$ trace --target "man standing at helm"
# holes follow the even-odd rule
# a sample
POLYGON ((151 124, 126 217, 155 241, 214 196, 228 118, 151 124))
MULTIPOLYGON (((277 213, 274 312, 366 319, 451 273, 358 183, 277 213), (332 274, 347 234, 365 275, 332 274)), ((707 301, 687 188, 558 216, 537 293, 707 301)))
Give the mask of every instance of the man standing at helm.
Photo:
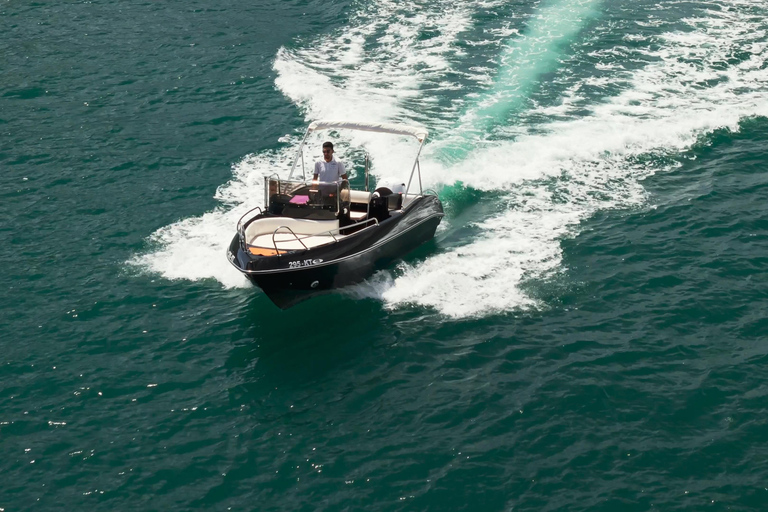
POLYGON ((323 157, 324 159, 315 163, 313 181, 317 181, 330 183, 334 183, 342 180, 348 180, 344 165, 340 162, 333 158, 333 144, 330 142, 325 142, 322 147, 323 157))

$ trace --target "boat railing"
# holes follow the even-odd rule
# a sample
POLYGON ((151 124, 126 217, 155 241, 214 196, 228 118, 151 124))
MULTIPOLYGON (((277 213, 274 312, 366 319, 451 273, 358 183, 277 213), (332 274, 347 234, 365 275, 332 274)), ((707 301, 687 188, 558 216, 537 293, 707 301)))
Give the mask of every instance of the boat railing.
POLYGON ((272 235, 272 239, 273 245, 275 249, 275 253, 279 256, 280 253, 277 247, 277 243, 275 237, 280 229, 287 229, 294 237, 304 248, 306 251, 308 248, 290 227, 284 225, 275 229, 272 235))
POLYGON ((237 231, 240 235, 241 245, 244 250, 245 248, 245 229, 248 223, 243 221, 248 215, 257 210, 259 211, 259 214, 262 214, 263 212, 262 208, 257 206, 251 209, 241 216, 238 222, 237 227, 237 231))
MULTIPOLYGON (((337 228, 325 232, 317 233, 320 235, 328 234, 334 238, 334 242, 339 242, 335 235, 341 235, 341 230, 347 230, 358 227, 365 229, 373 226, 364 226, 367 224, 371 224, 376 227, 379 223, 377 218, 369 218, 356 223, 337 228)), ((317 236, 315 235, 307 235, 310 236, 317 236)))
POLYGON ((365 229, 373 226, 363 226, 367 224, 371 224, 374 226, 378 226, 379 222, 377 218, 373 217, 374 218, 368 218, 354 224, 343 226, 330 231, 328 232, 331 233, 336 232, 337 234, 341 234, 341 230, 348 230, 359 226, 365 229))

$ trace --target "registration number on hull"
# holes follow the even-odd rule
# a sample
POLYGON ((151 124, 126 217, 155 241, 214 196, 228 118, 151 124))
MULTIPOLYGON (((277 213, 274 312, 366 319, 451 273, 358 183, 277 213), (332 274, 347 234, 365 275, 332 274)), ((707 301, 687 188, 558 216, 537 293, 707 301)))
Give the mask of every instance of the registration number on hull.
POLYGON ((311 266, 319 264, 324 261, 321 259, 306 259, 304 260, 293 261, 289 262, 289 268, 299 268, 311 266))

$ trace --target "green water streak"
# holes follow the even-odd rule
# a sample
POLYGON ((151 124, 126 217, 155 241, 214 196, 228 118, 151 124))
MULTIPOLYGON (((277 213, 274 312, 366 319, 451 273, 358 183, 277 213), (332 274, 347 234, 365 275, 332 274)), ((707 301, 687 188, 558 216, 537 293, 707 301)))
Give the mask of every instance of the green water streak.
POLYGON ((563 49, 578 35, 586 21, 596 15, 596 8, 601 0, 553 0, 543 7, 532 17, 523 33, 507 43, 499 58, 500 66, 492 87, 481 95, 466 111, 462 116, 451 138, 445 140, 437 152, 439 158, 447 163, 455 163, 464 159, 474 148, 478 140, 486 138, 494 128, 506 124, 511 114, 520 110, 539 82, 541 76, 556 69, 563 49))

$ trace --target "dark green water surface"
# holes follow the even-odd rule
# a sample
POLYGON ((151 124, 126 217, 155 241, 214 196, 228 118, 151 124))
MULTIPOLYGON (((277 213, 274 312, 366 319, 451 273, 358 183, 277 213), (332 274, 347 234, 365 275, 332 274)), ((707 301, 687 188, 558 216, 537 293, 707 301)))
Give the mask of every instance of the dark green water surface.
MULTIPOLYGON (((0 510, 83 510, 764 510, 768 509, 768 45, 765 5, 748 1, 650 2, 595 0, 424 2, 281 0, 167 3, 94 1, 0 4, 0 460, 0 510), (440 190, 448 214, 435 240, 354 292, 330 294, 281 312, 258 290, 236 282, 223 251, 241 211, 263 200, 259 184, 268 162, 290 152, 307 121, 327 117, 425 124, 432 132, 423 163, 427 184, 440 190), (187 236, 215 256, 178 250, 187 236)), ((370 147, 381 170, 397 148, 370 147)))

